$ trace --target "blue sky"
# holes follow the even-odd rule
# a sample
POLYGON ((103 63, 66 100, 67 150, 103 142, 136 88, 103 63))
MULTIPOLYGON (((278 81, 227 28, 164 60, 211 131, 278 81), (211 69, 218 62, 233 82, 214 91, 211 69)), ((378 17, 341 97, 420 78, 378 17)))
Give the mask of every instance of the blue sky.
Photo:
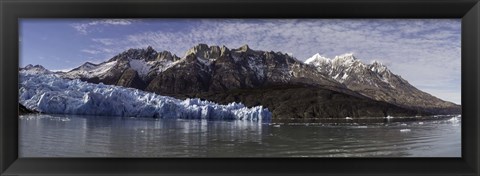
POLYGON ((129 48, 144 48, 151 46, 159 51, 167 50, 181 57, 190 48, 199 43, 204 43, 210 45, 224 45, 230 48, 237 48, 245 44, 256 50, 279 51, 291 54, 299 60, 304 60, 317 53, 330 58, 346 53, 351 53, 364 62, 369 63, 376 60, 386 64, 392 72, 401 76, 418 88, 442 99, 457 103, 461 103, 461 73, 461 42, 461 19, 20 19, 20 67, 30 64, 39 64, 51 70, 66 70, 74 68, 86 62, 100 63, 129 48))

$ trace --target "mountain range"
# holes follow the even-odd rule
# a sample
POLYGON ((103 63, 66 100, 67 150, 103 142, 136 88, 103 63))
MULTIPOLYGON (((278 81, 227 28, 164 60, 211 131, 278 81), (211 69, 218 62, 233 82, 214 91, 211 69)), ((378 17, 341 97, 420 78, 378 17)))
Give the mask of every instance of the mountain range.
MULTIPOLYGON (((66 79, 78 79, 91 83, 100 83, 134 88, 154 93, 183 99, 188 98, 199 98, 222 104, 227 104, 233 102, 240 102, 249 107, 261 105, 271 109, 274 118, 326 118, 408 116, 443 114, 461 114, 461 106, 435 97, 414 87, 401 77, 393 73, 384 65, 378 62, 370 64, 364 64, 352 54, 344 54, 331 59, 316 54, 304 62, 298 60, 290 55, 280 52, 253 50, 247 44, 236 49, 230 49, 224 46, 209 46, 205 44, 198 44, 187 51, 184 57, 179 57, 167 51, 157 52, 151 47, 143 49, 131 49, 119 54, 104 62, 97 64, 87 62, 80 66, 67 72, 55 72, 59 76, 66 79)), ((21 69, 39 72, 50 72, 42 67, 30 65, 21 69)))
POLYGON ((376 60, 371 64, 365 64, 361 62, 352 54, 346 54, 337 56, 333 59, 326 58, 317 53, 313 56, 304 62, 315 66, 319 72, 332 78, 345 85, 350 89, 368 97, 373 99, 390 103, 403 107, 416 109, 433 113, 452 113, 457 111, 461 107, 455 104, 440 99, 418 89, 410 84, 400 76, 393 73, 384 65, 376 60))

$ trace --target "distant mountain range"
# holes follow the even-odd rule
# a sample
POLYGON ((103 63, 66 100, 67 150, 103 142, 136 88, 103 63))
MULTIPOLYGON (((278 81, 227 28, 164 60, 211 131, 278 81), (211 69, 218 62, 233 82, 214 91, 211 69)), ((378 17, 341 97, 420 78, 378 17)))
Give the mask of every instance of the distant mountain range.
POLYGON ((459 112, 460 106, 450 102, 444 101, 418 89, 410 84, 400 76, 393 73, 383 64, 375 61, 371 64, 365 64, 361 62, 352 54, 347 54, 336 56, 333 60, 322 56, 317 53, 313 56, 305 61, 306 64, 314 65, 319 72, 332 78, 345 85, 350 89, 375 100, 387 102, 403 107, 417 109, 421 111, 427 111, 433 113, 446 113, 459 112))
MULTIPOLYGON (((241 102, 250 107, 261 105, 269 108, 272 112, 274 118, 330 118, 361 117, 410 116, 441 114, 461 114, 461 106, 453 103, 444 101, 420 90, 411 85, 401 77, 392 73, 388 68, 380 63, 366 64, 361 62, 351 54, 346 54, 330 59, 317 54, 302 62, 291 56, 280 52, 254 50, 245 45, 237 49, 230 49, 224 46, 209 46, 205 44, 199 44, 186 52, 185 57, 181 58, 167 51, 157 52, 151 47, 144 49, 130 49, 106 61, 99 64, 86 63, 68 72, 56 72, 60 77, 68 79, 78 79, 92 83, 100 83, 134 88, 178 98, 200 98, 223 104, 234 102, 241 102)), ((42 67, 30 65, 20 70, 44 73, 50 72, 42 67)))

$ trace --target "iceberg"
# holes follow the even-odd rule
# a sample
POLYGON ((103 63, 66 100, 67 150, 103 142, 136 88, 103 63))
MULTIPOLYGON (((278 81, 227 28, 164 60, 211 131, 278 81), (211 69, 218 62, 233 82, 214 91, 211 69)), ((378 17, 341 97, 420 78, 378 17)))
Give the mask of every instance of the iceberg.
POLYGON ((143 117, 168 118, 197 119, 250 120, 255 121, 269 120, 272 116, 268 109, 261 106, 257 106, 249 108, 241 103, 232 102, 226 105, 220 105, 213 102, 201 100, 197 98, 182 100, 171 97, 158 95, 154 93, 147 92, 132 88, 83 82, 78 79, 72 80, 64 79, 55 74, 28 74, 20 72, 20 79, 19 102, 28 108, 42 113, 57 114, 91 115, 106 116, 143 117))

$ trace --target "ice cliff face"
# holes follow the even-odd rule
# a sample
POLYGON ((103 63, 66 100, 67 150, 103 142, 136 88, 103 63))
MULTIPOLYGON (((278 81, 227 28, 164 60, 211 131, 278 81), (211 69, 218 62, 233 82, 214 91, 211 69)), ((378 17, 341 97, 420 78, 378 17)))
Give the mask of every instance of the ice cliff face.
POLYGON ((181 100, 169 97, 146 92, 136 89, 100 84, 95 84, 83 82, 77 79, 73 80, 62 79, 58 75, 52 74, 32 74, 20 71, 20 83, 19 102, 28 108, 34 110, 44 113, 113 116, 140 117, 175 118, 192 119, 226 119, 257 120, 259 121, 271 118, 271 114, 267 109, 260 106, 249 108, 240 103, 231 103, 227 105, 220 105, 207 101, 202 101, 199 99, 191 99, 181 100))

